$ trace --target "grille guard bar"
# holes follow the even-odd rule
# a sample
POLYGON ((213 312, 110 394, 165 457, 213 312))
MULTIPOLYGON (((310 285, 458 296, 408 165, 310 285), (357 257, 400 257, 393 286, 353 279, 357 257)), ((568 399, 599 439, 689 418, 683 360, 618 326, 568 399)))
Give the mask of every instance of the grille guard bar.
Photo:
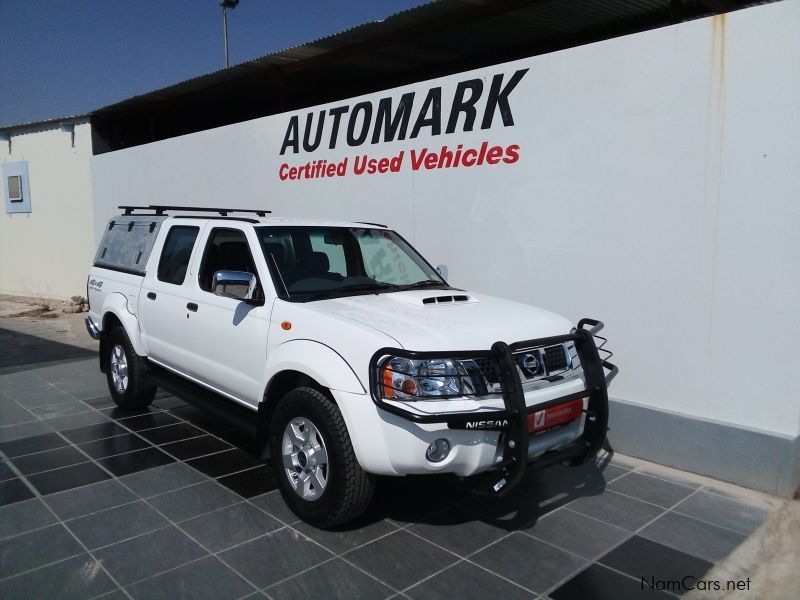
POLYGON ((416 352, 395 348, 381 348, 370 359, 371 397, 378 408, 417 423, 446 423, 449 429, 469 429, 502 431, 503 457, 499 467, 500 477, 495 470, 486 474, 487 491, 502 496, 515 486, 527 470, 537 470, 567 461, 573 464, 581 464, 596 455, 604 444, 608 427, 608 402, 607 387, 619 372, 619 368, 608 361, 612 353, 604 348, 606 340, 597 334, 605 327, 601 321, 584 318, 570 334, 517 342, 510 345, 500 341, 493 344, 491 350, 444 352, 416 352), (495 410, 419 414, 385 401, 380 395, 381 383, 380 360, 387 356, 396 356, 412 359, 440 358, 445 356, 454 359, 485 358, 496 361, 499 369, 504 408, 495 410), (574 343, 583 371, 585 389, 528 408, 525 402, 524 392, 513 353, 526 348, 549 346, 568 342, 574 343), (583 434, 561 450, 549 452, 529 462, 527 414, 574 399, 589 397, 583 434), (491 425, 476 427, 475 422, 482 419, 490 420, 491 425), (599 345, 595 343, 595 338, 602 340, 599 345), (606 354, 605 358, 601 358, 600 351, 606 354))

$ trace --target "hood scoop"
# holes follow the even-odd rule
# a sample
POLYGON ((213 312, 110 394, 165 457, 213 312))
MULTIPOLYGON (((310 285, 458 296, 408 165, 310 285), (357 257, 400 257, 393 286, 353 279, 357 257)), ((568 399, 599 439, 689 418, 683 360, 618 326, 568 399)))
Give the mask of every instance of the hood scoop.
POLYGON ((422 298, 421 301, 423 305, 435 305, 459 303, 476 302, 476 300, 467 295, 458 294, 460 295, 444 295, 422 298))

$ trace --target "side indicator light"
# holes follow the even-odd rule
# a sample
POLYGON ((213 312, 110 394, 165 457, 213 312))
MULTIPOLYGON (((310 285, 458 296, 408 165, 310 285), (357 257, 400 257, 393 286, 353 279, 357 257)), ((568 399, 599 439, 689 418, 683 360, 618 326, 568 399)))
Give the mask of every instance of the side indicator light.
POLYGON ((292 323, 287 321, 285 321, 281 323, 281 328, 284 330, 290 330, 292 327, 292 323))

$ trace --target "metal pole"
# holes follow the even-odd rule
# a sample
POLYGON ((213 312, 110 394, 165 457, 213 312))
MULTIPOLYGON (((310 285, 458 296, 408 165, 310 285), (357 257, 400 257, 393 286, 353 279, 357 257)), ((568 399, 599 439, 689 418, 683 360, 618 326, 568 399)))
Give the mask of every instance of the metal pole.
POLYGON ((229 68, 228 36, 227 13, 227 6, 223 3, 222 7, 223 7, 224 36, 224 52, 225 68, 229 68))

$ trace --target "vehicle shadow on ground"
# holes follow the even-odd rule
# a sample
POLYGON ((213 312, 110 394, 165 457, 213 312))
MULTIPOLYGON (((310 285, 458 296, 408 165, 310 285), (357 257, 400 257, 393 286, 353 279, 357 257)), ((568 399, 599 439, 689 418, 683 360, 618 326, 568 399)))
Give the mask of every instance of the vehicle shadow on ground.
POLYGON ((18 367, 13 370, 20 371, 19 367, 28 366, 33 368, 44 363, 55 364, 94 357, 97 353, 86 349, 43 338, 38 337, 3 328, 0 328, 0 369, 8 369, 18 367))
POLYGON ((612 455, 608 453, 579 467, 557 466, 525 475, 519 485, 502 497, 476 493, 472 481, 448 475, 393 477, 379 477, 375 498, 368 512, 359 519, 336 529, 343 532, 356 530, 385 519, 401 524, 426 524, 444 527, 461 525, 478 521, 509 532, 531 529, 541 517, 578 498, 603 494, 606 486, 605 470, 612 455))

